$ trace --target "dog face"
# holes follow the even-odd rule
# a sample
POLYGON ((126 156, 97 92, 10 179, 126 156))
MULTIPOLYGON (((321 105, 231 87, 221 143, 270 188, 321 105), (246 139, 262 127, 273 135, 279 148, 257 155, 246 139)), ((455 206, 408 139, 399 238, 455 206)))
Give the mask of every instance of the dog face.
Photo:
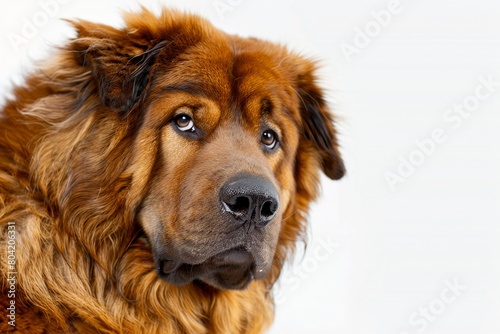
MULTIPOLYGON (((199 279, 217 287, 230 288, 243 288, 253 278, 263 278, 271 268, 283 214, 294 188, 293 174, 294 158, 298 145, 300 119, 289 87, 282 85, 287 80, 281 72, 273 69, 276 65, 266 54, 253 50, 240 49, 239 53, 232 53, 229 40, 226 49, 203 46, 189 51, 185 60, 177 62, 174 68, 162 69, 155 83, 155 96, 148 112, 165 119, 154 123, 162 124, 158 168, 150 190, 144 201, 140 215, 142 225, 152 241, 154 257, 160 274, 172 283, 186 283, 199 279), (190 73, 189 78, 184 78, 182 73, 190 73)), ((240 48, 236 41, 232 48, 240 48)))
POLYGON ((148 240, 159 276, 174 285, 202 282, 221 289, 243 289, 254 279, 261 279, 268 275, 276 258, 276 249, 281 237, 286 239, 287 217, 295 212, 297 192, 303 191, 308 178, 302 165, 309 164, 308 169, 322 168, 329 177, 337 179, 343 175, 344 168, 338 151, 334 128, 320 89, 315 84, 312 63, 277 46, 254 39, 244 39, 222 33, 203 21, 184 16, 177 19, 164 20, 162 25, 148 27, 145 19, 129 18, 127 31, 77 22, 79 37, 74 43, 75 48, 82 51, 82 63, 91 69, 96 80, 103 103, 124 117, 135 119, 136 128, 132 158, 127 172, 131 175, 130 191, 142 194, 136 205, 136 219, 148 240))

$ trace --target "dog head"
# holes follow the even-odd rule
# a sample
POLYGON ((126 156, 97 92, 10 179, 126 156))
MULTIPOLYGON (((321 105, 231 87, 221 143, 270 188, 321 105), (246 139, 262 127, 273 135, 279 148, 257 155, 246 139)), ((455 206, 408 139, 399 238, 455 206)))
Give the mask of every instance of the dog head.
POLYGON ((101 104, 130 128, 131 146, 121 174, 127 181, 127 205, 133 208, 134 221, 142 228, 151 248, 153 261, 160 277, 173 284, 203 282, 220 289, 243 289, 254 279, 261 279, 269 275, 276 260, 280 244, 291 244, 301 229, 296 219, 289 219, 293 214, 301 215, 310 200, 315 197, 319 169, 332 179, 340 179, 345 172, 338 148, 335 129, 321 89, 316 84, 314 63, 275 45, 257 39, 241 38, 223 33, 198 17, 165 11, 159 18, 147 11, 126 17, 126 28, 120 29, 80 21, 74 23, 79 35, 70 45, 81 65, 91 71, 101 104))

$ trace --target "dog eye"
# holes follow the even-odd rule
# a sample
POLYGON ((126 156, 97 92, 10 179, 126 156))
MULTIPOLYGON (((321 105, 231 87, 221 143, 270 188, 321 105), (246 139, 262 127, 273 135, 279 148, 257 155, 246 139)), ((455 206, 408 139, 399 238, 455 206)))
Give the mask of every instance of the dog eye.
POLYGON ((262 133, 261 141, 264 146, 268 149, 271 150, 275 148, 278 142, 276 133, 272 130, 267 130, 262 133))
POLYGON ((186 131, 195 132, 196 130, 194 124, 194 123, 191 117, 185 114, 180 114, 175 117, 174 121, 179 130, 184 132, 186 131))

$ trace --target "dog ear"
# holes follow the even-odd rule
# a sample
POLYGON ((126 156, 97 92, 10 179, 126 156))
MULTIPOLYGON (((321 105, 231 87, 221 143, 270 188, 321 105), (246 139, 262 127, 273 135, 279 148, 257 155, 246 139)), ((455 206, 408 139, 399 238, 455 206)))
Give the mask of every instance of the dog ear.
POLYGON ((337 180, 343 177, 345 173, 345 167, 339 149, 337 138, 337 134, 335 129, 332 115, 329 111, 324 96, 323 92, 316 82, 316 78, 314 74, 315 66, 312 62, 301 59, 298 67, 299 71, 297 75, 297 91, 299 95, 300 110, 302 119, 302 134, 303 138, 311 143, 319 155, 323 171, 331 179, 337 180))
POLYGON ((105 106, 116 109, 126 116, 132 111, 137 102, 141 100, 148 85, 151 69, 159 52, 165 47, 166 41, 155 43, 142 38, 134 38, 132 33, 123 29, 119 30, 109 26, 83 21, 70 21, 78 32, 78 36, 70 45, 70 50, 76 53, 77 61, 83 66, 89 68, 95 80, 101 100, 105 106))

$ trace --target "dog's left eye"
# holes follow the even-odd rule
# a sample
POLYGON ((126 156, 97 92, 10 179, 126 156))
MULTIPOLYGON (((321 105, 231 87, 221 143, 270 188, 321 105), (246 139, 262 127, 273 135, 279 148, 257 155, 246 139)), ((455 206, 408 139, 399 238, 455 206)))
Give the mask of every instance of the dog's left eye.
POLYGON ((276 147, 278 142, 277 138, 277 134, 272 130, 267 130, 262 133, 261 140, 262 143, 267 149, 272 150, 276 147))
POLYGON ((191 132, 195 132, 196 130, 195 125, 194 127, 194 122, 191 117, 185 114, 181 114, 177 116, 176 116, 174 120, 177 127, 180 131, 187 132, 187 131, 191 132))

